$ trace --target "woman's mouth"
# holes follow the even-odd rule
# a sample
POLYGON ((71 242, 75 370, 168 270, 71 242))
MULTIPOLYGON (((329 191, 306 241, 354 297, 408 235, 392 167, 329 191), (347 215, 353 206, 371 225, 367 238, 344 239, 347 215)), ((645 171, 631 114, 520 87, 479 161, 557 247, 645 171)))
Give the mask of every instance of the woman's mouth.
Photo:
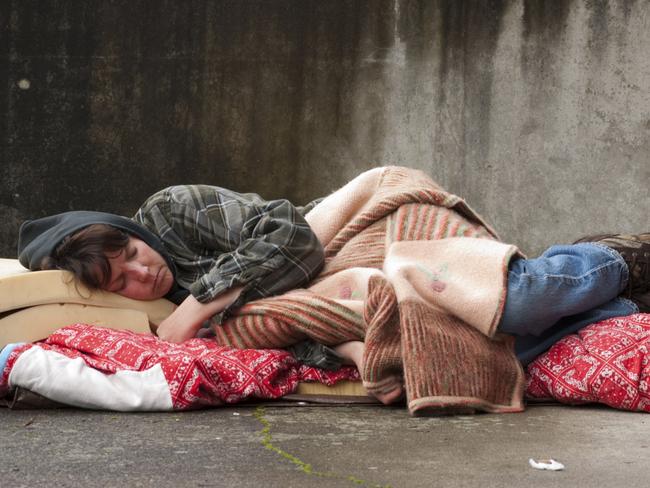
POLYGON ((157 291, 159 281, 159 277, 161 273, 162 267, 160 267, 155 276, 152 288, 155 291, 157 291))

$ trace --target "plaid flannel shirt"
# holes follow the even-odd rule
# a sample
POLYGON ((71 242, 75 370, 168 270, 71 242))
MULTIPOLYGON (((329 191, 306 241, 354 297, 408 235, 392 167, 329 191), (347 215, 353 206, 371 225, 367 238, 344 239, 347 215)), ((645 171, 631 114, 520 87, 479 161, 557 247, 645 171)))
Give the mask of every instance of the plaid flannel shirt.
POLYGON ((256 194, 243 194, 214 186, 202 185, 183 185, 166 188, 149 197, 133 218, 159 237, 176 266, 176 282, 191 293, 199 302, 207 303, 231 287, 243 284, 244 292, 231 308, 251 300, 282 293, 305 284, 317 274, 324 262, 324 252, 321 244, 302 216, 318 202, 313 202, 304 207, 295 207, 287 200, 266 201, 256 194))

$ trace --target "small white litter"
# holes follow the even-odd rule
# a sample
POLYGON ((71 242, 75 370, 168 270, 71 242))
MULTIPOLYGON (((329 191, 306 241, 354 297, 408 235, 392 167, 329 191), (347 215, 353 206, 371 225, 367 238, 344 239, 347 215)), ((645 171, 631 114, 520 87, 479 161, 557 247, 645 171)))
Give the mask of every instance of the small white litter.
POLYGON ((565 469, 565 466, 561 463, 552 459, 545 460, 541 460, 537 461, 531 458, 530 457, 529 462, 530 466, 536 469, 543 470, 557 471, 565 469))

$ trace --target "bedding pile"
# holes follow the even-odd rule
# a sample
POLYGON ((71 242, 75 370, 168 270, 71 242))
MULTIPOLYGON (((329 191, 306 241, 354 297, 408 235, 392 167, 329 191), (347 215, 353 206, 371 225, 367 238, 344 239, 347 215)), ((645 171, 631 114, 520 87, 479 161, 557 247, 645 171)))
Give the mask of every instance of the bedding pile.
POLYGON ((363 340, 366 345, 362 376, 366 389, 372 393, 385 392, 403 375, 409 411, 414 414, 443 410, 447 412, 474 410, 497 412, 514 412, 523 410, 524 373, 514 354, 511 339, 494 333, 505 301, 507 265, 517 248, 498 242, 493 230, 457 196, 447 193, 422 172, 406 168, 386 167, 365 172, 325 199, 306 215, 306 219, 325 247, 325 267, 310 288, 249 303, 238 310, 226 321, 213 327, 217 343, 243 348, 284 347, 308 337, 329 345, 349 340, 363 340))
MULTIPOLYGON (((316 381, 331 386, 342 380, 359 380, 357 369, 346 367, 337 372, 329 372, 298 364, 285 350, 242 350, 221 346, 208 339, 194 339, 180 345, 163 342, 150 335, 81 324, 77 324, 58 329, 45 342, 17 345, 0 353, 0 398, 19 387, 58 402, 76 407, 125 411, 185 410, 230 404, 253 399, 275 399, 294 392, 299 381, 316 381)), ((528 366, 526 398, 540 400, 554 400, 568 404, 600 403, 622 410, 650 412, 650 314, 637 314, 599 322, 562 339, 528 366)))
POLYGON ((294 392, 301 381, 316 381, 331 386, 341 380, 355 380, 359 378, 356 368, 344 367, 335 372, 325 371, 300 364, 285 350, 239 350, 221 346, 208 339, 193 339, 182 344, 170 344, 151 335, 81 324, 62 327, 40 343, 17 345, 3 350, 0 356, 0 397, 7 395, 12 388, 20 387, 57 402, 76 407, 122 411, 158 411, 185 410, 236 403, 254 399, 275 399, 294 392))
POLYGON ((505 299, 507 263, 517 248, 498 242, 495 232, 458 197, 445 192, 424 173, 406 168, 388 167, 367 171, 322 201, 305 217, 325 248, 326 262, 322 273, 309 288, 246 304, 224 323, 213 326, 216 342, 190 341, 180 346, 166 345, 152 337, 129 336, 107 329, 90 330, 80 325, 62 328, 40 345, 19 346, 10 353, 3 375, 5 388, 18 385, 57 401, 80 406, 126 410, 182 409, 242 400, 249 397, 274 398, 290 392, 297 377, 285 372, 284 361, 291 361, 286 353, 249 351, 253 349, 285 347, 308 337, 329 345, 356 339, 366 342, 363 370, 364 386, 371 392, 382 392, 403 375, 409 412, 482 410, 494 412, 522 411, 524 375, 508 337, 494 334, 505 299), (250 350, 241 353, 224 346, 250 350))

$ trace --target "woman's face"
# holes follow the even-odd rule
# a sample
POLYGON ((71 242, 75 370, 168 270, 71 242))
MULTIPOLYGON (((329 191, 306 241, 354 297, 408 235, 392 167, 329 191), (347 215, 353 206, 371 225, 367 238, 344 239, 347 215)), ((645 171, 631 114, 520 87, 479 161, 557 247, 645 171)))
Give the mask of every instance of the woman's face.
POLYGON ((174 282, 174 277, 165 260, 160 254, 140 239, 130 236, 127 246, 118 254, 108 256, 111 272, 110 280, 105 290, 130 298, 140 300, 151 300, 161 298, 170 290, 174 282))

